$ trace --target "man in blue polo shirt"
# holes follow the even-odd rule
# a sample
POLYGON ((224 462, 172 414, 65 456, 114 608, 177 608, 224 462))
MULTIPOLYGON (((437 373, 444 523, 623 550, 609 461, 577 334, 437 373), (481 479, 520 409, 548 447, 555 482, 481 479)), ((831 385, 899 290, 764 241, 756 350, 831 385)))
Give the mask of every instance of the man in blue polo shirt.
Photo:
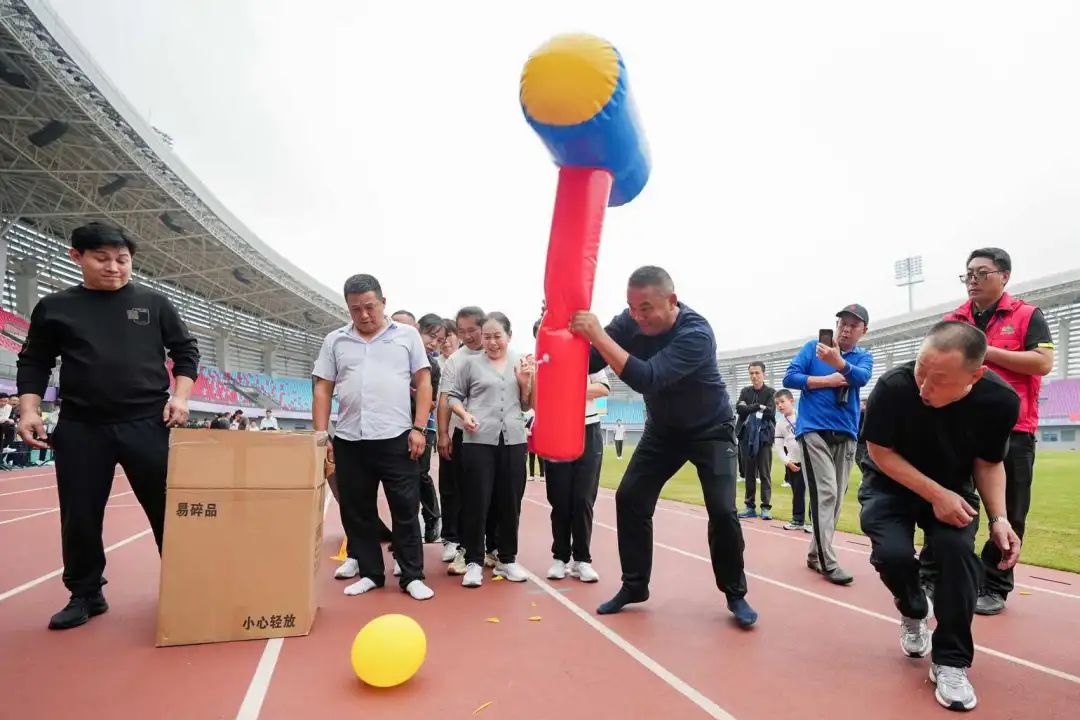
POLYGON ((616 493, 618 542, 622 571, 622 586, 614 598, 598 607, 598 614, 618 613, 626 604, 648 600, 653 548, 652 519, 662 486, 688 461, 697 467, 709 519, 708 536, 714 578, 739 626, 750 627, 758 616, 745 599, 747 589, 743 559, 744 541, 735 508, 737 464, 733 410, 716 362, 716 341, 708 321, 678 300, 670 275, 660 267, 645 266, 632 273, 627 288, 627 309, 603 329, 593 313, 579 311, 572 320, 571 330, 587 338, 592 345, 589 373, 609 367, 630 387, 644 396, 648 415, 645 429, 616 493))
POLYGON ((783 381, 784 388, 801 390, 796 431, 803 457, 803 472, 809 489, 814 521, 814 532, 807 560, 807 566, 835 584, 848 585, 854 577, 840 567, 832 542, 855 455, 860 419, 860 389, 868 383, 872 374, 873 360, 871 353, 856 346, 868 329, 868 311, 860 304, 850 304, 838 312, 834 343, 830 345, 813 340, 806 343, 790 364, 783 381))

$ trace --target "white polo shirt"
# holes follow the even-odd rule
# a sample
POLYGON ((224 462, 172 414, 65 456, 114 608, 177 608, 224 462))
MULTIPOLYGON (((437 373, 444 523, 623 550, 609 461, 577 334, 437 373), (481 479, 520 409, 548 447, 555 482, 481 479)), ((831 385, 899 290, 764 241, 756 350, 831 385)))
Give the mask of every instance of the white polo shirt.
POLYGON ((347 441, 380 440, 396 437, 413 427, 410 386, 413 374, 431 365, 418 331, 414 328, 388 319, 388 325, 380 334, 370 340, 363 339, 351 324, 327 334, 315 363, 312 375, 335 383, 339 402, 338 420, 335 429, 335 436, 347 441))

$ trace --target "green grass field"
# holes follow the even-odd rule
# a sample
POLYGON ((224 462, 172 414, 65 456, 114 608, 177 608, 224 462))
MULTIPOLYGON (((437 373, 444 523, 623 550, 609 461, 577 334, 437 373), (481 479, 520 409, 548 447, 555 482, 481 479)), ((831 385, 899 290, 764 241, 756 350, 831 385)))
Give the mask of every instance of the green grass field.
MULTIPOLYGON (((1037 455, 1032 499, 1021 562, 1029 564, 1080 573, 1080 523, 1076 520, 1080 512, 1080 453, 1046 452, 1037 455)), ((697 475, 692 466, 686 465, 667 484, 661 496, 666 499, 700 505, 704 504, 697 475)), ((857 491, 861 475, 855 468, 844 503, 838 528, 844 531, 859 533, 857 491)), ((606 449, 601 475, 601 486, 612 489, 617 488, 633 449, 632 445, 625 449, 623 461, 616 459, 613 447, 606 449)), ((780 486, 784 469, 774 457, 772 502, 774 518, 789 520, 791 512, 791 490, 780 486)), ((976 547, 981 548, 986 536, 984 515, 976 547)), ((744 485, 740 483, 737 492, 737 500, 741 510, 744 485)))

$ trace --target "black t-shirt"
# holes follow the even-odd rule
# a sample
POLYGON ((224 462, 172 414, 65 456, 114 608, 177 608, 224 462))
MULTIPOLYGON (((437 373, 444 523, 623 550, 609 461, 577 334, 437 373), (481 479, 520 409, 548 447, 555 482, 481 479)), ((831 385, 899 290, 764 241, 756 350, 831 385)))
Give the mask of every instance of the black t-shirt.
MULTIPOLYGON (((1031 350, 1041 347, 1053 347, 1053 339, 1048 325, 1041 309, 1036 308, 1031 316, 1024 341, 1024 350, 1031 350)), ((972 306, 972 314, 976 327, 985 333, 990 320, 997 311, 999 302, 994 304, 980 313, 972 306)))
MULTIPOLYGON (((920 398, 912 361, 894 368, 880 378, 868 399, 862 436, 864 441, 894 450, 925 475, 948 489, 969 494, 974 489, 973 468, 976 458, 992 463, 1002 461, 1007 451, 1009 435, 1019 416, 1020 400, 1015 391, 996 374, 988 370, 963 399, 941 408, 928 407, 920 398)), ((863 462, 864 481, 881 490, 907 490, 903 486, 889 478, 867 457, 863 462)))

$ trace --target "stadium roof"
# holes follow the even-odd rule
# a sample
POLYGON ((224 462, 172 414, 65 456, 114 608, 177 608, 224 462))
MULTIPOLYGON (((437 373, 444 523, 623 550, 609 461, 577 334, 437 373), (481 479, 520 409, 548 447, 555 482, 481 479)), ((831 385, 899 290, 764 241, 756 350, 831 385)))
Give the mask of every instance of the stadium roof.
MULTIPOLYGON (((1045 308, 1080 301, 1080 268, 1064 272, 1009 286, 1010 293, 1045 308)), ((939 319, 960 304, 960 298, 949 302, 924 308, 908 313, 879 321, 872 320, 870 324, 869 345, 923 336, 928 331, 928 319, 939 319)), ((718 352, 718 359, 722 361, 743 358, 756 355, 766 355, 799 347, 809 339, 808 335, 806 337, 760 346, 728 349, 718 352)))
POLYGON ((348 321, 343 299, 271 249, 226 208, 172 152, 168 140, 144 121, 96 65, 55 14, 42 0, 0 0, 0 236, 12 221, 46 234, 65 239, 73 228, 98 218, 121 226, 140 244, 135 266, 143 275, 187 289, 211 303, 228 306, 260 318, 317 333, 348 321))

